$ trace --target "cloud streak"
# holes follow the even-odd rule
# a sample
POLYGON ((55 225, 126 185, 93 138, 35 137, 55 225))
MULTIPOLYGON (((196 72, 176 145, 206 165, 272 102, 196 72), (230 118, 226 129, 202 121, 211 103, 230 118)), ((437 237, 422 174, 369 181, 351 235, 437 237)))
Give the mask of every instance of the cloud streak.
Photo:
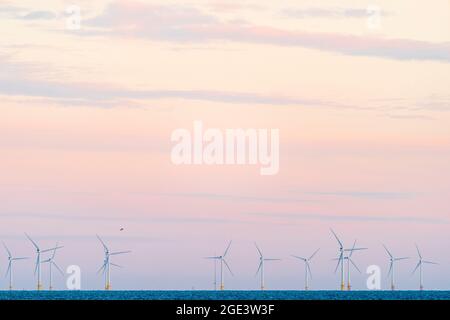
POLYGON ((387 216, 369 215, 346 215, 338 214, 334 215, 330 214, 298 213, 284 213, 262 212, 248 212, 247 215, 262 217, 279 218, 295 220, 308 220, 331 221, 342 221, 365 222, 391 222, 414 223, 444 224, 449 224, 448 220, 433 217, 427 218, 412 216, 403 216, 391 215, 387 216))
POLYGON ((32 11, 22 16, 21 19, 28 20, 51 20, 56 18, 57 16, 54 12, 48 11, 32 11))
POLYGON ((295 197, 281 197, 259 196, 254 196, 238 195, 226 194, 204 193, 175 193, 171 194, 165 194, 166 196, 175 197, 201 198, 205 199, 216 200, 220 200, 242 202, 256 202, 279 203, 304 202, 316 202, 318 201, 297 198, 295 197))
POLYGON ((33 66, 11 62, 4 58, 0 57, 0 68, 7 71, 8 76, 0 77, 0 94, 11 96, 20 96, 44 98, 52 99, 63 105, 95 105, 101 107, 112 107, 117 106, 121 103, 128 105, 128 100, 180 99, 235 104, 285 105, 290 106, 296 106, 300 105, 347 108, 356 109, 365 109, 360 107, 312 98, 293 97, 280 95, 271 95, 247 92, 204 90, 136 90, 103 84, 69 83, 30 78, 27 73, 39 73, 43 71, 35 71, 33 66))
POLYGON ((308 195, 323 196, 346 197, 358 198, 377 199, 399 199, 412 198, 416 196, 416 193, 404 192, 382 192, 372 191, 364 192, 354 191, 342 192, 337 191, 333 192, 303 192, 308 195))
POLYGON ((369 100, 363 103, 353 104, 346 101, 328 101, 313 97, 291 96, 279 94, 264 94, 252 92, 223 91, 213 90, 182 90, 172 89, 150 90, 137 90, 100 83, 80 83, 51 81, 37 78, 49 71, 44 66, 11 61, 11 57, 0 56, 0 69, 6 72, 0 78, 0 95, 23 97, 32 97, 38 99, 42 102, 66 106, 94 106, 102 108, 110 108, 123 106, 128 107, 142 107, 142 103, 148 100, 171 99, 178 99, 233 104, 280 106, 318 107, 342 110, 354 110, 359 111, 382 112, 381 116, 404 120, 412 119, 429 120, 433 118, 416 113, 425 111, 440 112, 446 112, 450 110, 449 96, 430 96, 421 100, 413 101, 406 99, 396 100, 394 104, 376 100, 369 100), (393 115, 394 111, 401 112, 393 115))
MULTIPOLYGON (((282 14, 287 17, 299 19, 314 18, 367 18, 372 14, 365 8, 327 8, 309 7, 311 8, 300 9, 294 8, 290 8, 282 10, 282 14)), ((380 11, 380 16, 385 16, 388 14, 384 11, 380 11)))
POLYGON ((224 41, 307 48, 353 56, 366 56, 400 60, 424 60, 437 61, 450 63, 450 42, 438 43, 405 39, 391 39, 372 36, 361 36, 345 34, 311 32, 288 30, 267 26, 259 26, 244 22, 224 22, 211 15, 206 14, 195 8, 148 5, 138 2, 114 2, 108 6, 102 14, 92 19, 88 20, 85 24, 92 27, 91 31, 85 34, 94 35, 133 37, 159 41, 166 41, 190 43, 195 42, 224 41))

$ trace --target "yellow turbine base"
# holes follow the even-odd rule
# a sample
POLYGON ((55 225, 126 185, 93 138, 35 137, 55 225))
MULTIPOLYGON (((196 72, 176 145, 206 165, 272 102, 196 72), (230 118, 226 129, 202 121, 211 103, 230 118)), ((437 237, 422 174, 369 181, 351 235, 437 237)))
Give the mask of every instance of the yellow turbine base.
POLYGON ((222 283, 220 286, 220 290, 224 290, 224 285, 222 283))
POLYGON ((343 290, 344 292, 345 288, 344 282, 343 284, 342 282, 340 288, 342 292, 343 290))
POLYGON ((108 283, 107 285, 106 283, 105 290, 110 290, 111 289, 111 285, 108 283))

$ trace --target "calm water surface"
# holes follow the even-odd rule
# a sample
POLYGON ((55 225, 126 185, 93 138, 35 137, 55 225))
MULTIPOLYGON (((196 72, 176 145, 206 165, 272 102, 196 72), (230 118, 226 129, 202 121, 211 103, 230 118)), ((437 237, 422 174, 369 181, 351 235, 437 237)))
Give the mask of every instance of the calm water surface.
POLYGON ((332 291, 263 291, 204 291, 197 290, 193 291, 111 291, 107 292, 103 291, 35 291, 0 291, 0 300, 99 300, 185 300, 189 299, 200 300, 425 300, 450 300, 450 291, 397 291, 393 292, 389 291, 354 291, 350 292, 332 291))

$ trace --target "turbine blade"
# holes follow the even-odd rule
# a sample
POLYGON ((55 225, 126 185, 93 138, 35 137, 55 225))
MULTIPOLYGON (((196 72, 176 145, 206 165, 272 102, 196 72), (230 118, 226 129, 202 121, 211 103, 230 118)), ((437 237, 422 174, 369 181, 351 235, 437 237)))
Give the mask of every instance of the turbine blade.
POLYGON ((56 263, 52 261, 53 262, 51 262, 62 275, 64 275, 64 273, 61 269, 56 263))
POLYGON ((350 249, 344 249, 344 251, 349 252, 351 252, 361 250, 366 250, 369 248, 354 248, 350 249))
POLYGON ((99 240, 103 246, 105 251, 109 251, 109 250, 104 242, 100 237, 99 235, 96 235, 99 240))
POLYGON ((423 263, 430 264, 438 265, 438 263, 429 261, 423 261, 423 263))
POLYGON ((260 257, 262 257, 263 256, 261 251, 257 245, 255 241, 255 246, 257 249, 259 253, 260 257))
POLYGON ((389 277, 392 271, 393 266, 393 262, 391 260, 389 270, 387 275, 387 279, 389 277))
POLYGON ((204 259, 220 259, 220 256, 211 256, 209 257, 204 257, 204 259))
POLYGON ((13 262, 9 261, 7 270, 5 274, 5 277, 7 277, 9 273, 11 268, 11 263, 13 262))
POLYGON ((11 258, 11 260, 22 260, 29 259, 29 257, 20 257, 16 258, 11 258))
POLYGON ((337 241, 342 248, 343 246, 343 244, 342 243, 337 236, 333 229, 330 228, 330 229, 337 241))
POLYGON ((8 254, 8 257, 11 258, 12 256, 12 255, 5 243, 3 241, 3 245, 8 254))
POLYGON ((255 276, 258 275, 258 274, 260 270, 262 265, 262 261, 261 260, 258 268, 255 274, 255 276))
POLYGON ((320 249, 319 247, 308 259, 309 260, 311 260, 316 254, 320 249))
POLYGON ((37 262, 39 262, 37 258, 36 259, 34 274, 36 274, 38 267, 39 263, 37 262))
POLYGON ((224 258, 227 254, 231 245, 232 241, 233 240, 230 240, 228 245, 223 255, 224 258))
POLYGON ((385 250, 390 257, 391 258, 393 258, 393 256, 385 245, 383 243, 383 246, 385 250))
POLYGON ((110 255, 117 255, 122 254, 131 253, 131 250, 126 250, 128 251, 123 251, 110 253, 110 255))
POLYGON ((97 272, 97 274, 101 272, 106 266, 106 261, 97 272))
POLYGON ((58 245, 58 241, 55 245, 55 247, 52 254, 51 259, 53 260, 55 256, 58 245))
POLYGON ((25 233, 26 237, 31 241, 34 246, 35 246, 36 250, 39 250, 39 248, 37 244, 33 241, 29 235, 25 233))
POLYGON ((124 268, 122 266, 112 263, 110 263, 111 265, 119 268, 124 268))
POLYGON ((361 272, 361 271, 358 267, 354 262, 352 259, 348 258, 352 265, 357 269, 360 274, 361 272))
MULTIPOLYGON (((349 257, 351 257, 353 253, 353 252, 355 249, 357 240, 355 239, 351 250, 350 251, 349 257)), ((345 251, 347 251, 346 249, 345 251)))
POLYGON ((57 247, 56 247, 48 249, 42 250, 41 253, 43 253, 51 251, 56 251, 58 249, 63 248, 63 246, 59 246, 57 247))
POLYGON ((406 259, 410 259, 410 257, 402 257, 400 258, 395 258, 394 261, 405 260, 406 259))
POLYGON ((412 276, 414 274, 420 265, 421 263, 421 261, 419 261, 412 273, 412 276))
POLYGON ((422 258, 419 248, 417 244, 415 244, 419 258, 422 259, 422 258))
POLYGON ((301 260, 305 261, 308 260, 304 258, 299 256, 293 255, 291 255, 291 256, 301 260))
POLYGON ((264 258, 264 261, 279 261, 282 259, 272 258, 264 258))
POLYGON ((338 259, 338 262, 335 269, 334 273, 336 273, 342 260, 343 254, 341 253, 338 259))
POLYGON ((306 262, 307 270, 308 268, 309 272, 310 279, 312 279, 312 272, 310 266, 308 262, 306 262))
POLYGON ((234 276, 233 271, 232 273, 231 269, 228 264, 226 260, 224 259, 222 259, 225 265, 229 271, 232 276, 234 276))

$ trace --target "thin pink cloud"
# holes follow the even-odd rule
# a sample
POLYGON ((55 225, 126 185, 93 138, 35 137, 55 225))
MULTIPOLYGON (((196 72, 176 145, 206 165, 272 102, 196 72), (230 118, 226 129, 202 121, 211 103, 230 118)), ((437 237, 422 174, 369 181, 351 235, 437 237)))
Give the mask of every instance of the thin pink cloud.
POLYGON ((85 34, 111 36, 123 36, 140 38, 159 41, 166 41, 182 43, 217 41, 226 41, 246 43, 254 43, 266 45, 291 46, 307 48, 353 56, 367 56, 399 60, 428 60, 450 63, 450 42, 435 43, 408 39, 393 39, 371 36, 361 36, 345 34, 331 33, 307 32, 299 30, 288 30, 267 26, 259 26, 244 22, 223 22, 216 17, 205 13, 193 7, 182 7, 149 5, 138 2, 127 3, 115 2, 107 7, 102 14, 86 22, 88 26, 93 27, 92 31, 85 34), (96 27, 101 27, 104 31, 96 31, 96 27))

